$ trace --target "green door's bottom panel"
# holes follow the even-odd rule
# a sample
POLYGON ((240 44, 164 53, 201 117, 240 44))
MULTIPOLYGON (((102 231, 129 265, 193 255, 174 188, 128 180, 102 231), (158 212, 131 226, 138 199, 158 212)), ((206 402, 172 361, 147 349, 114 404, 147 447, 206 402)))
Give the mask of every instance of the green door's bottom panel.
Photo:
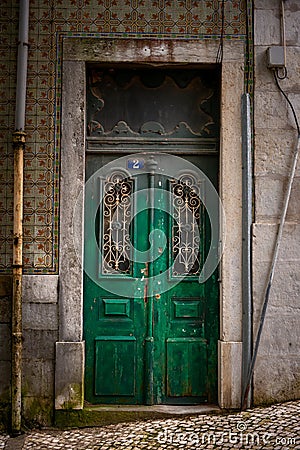
POLYGON ((207 344, 205 340, 200 338, 169 338, 167 341, 167 395, 170 397, 192 397, 205 397, 207 393, 206 391, 207 381, 207 344))
POLYGON ((136 339, 132 336, 100 336, 95 338, 95 395, 112 396, 135 396, 135 391, 136 354, 136 339))

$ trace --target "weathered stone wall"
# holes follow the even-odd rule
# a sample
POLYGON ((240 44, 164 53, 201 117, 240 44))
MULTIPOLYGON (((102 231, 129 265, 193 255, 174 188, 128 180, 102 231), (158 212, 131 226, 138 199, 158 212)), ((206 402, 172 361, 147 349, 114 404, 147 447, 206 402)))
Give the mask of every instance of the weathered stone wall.
POLYGON ((23 378, 22 382, 23 398, 23 407, 26 419, 32 423, 47 424, 53 413, 54 377, 55 344, 58 339, 58 275, 24 275, 23 282, 23 378))
POLYGON ((7 404, 9 401, 10 396, 9 392, 10 384, 11 360, 11 297, 12 281, 10 276, 0 276, 0 375, 1 373, 0 382, 0 396, 1 402, 7 404))
MULTIPOLYGON (((275 238, 283 206, 283 200, 293 155, 297 142, 297 133, 294 119, 286 101, 276 86, 272 72, 266 67, 266 50, 270 45, 281 45, 280 24, 280 1, 268 0, 256 0, 254 13, 255 75, 254 115, 255 137, 254 171, 255 181, 255 222, 253 228, 253 249, 254 317, 253 330, 255 339, 269 269, 274 247, 275 238)), ((254 379, 254 401, 257 404, 266 402, 281 401, 300 397, 300 357, 299 353, 300 339, 300 212, 299 204, 300 188, 300 169, 298 164, 279 253, 279 259, 276 269, 258 355, 254 379)), ((300 15, 300 3, 296 0, 288 0, 284 2, 285 10, 286 52, 288 77, 279 83, 293 104, 300 120, 300 35, 299 31, 300 15)))
MULTIPOLYGON (((58 275, 24 275, 23 280, 23 364, 22 383, 23 413, 28 424, 50 424, 53 413, 55 344, 58 339, 58 275)), ((0 397, 1 401, 0 410, 4 411, 3 422, 7 421, 10 399, 11 351, 11 312, 12 280, 10 276, 0 276, 0 397)), ((2 420, 0 414, 0 426, 2 420)))

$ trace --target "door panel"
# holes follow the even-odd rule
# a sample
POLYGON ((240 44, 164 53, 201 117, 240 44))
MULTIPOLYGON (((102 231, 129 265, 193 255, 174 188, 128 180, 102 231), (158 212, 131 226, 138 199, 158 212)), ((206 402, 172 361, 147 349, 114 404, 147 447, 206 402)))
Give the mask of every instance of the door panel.
POLYGON ((195 397, 204 400, 207 398, 206 386, 207 376, 207 344, 205 340, 200 338, 167 338, 167 397, 195 397))
POLYGON ((95 339, 95 396, 135 396, 136 363, 136 338, 132 336, 97 336, 95 339))
MULTIPOLYGON (((204 402, 214 402, 217 398, 217 353, 218 325, 218 296, 217 273, 214 273, 206 283, 199 284, 198 277, 208 253, 210 242, 210 222, 206 211, 202 203, 195 199, 191 178, 196 177, 196 174, 180 175, 175 183, 158 175, 155 178, 155 185, 164 191, 169 190, 173 195, 169 202, 176 204, 179 199, 185 207, 180 206, 180 213, 171 206, 173 217, 161 210, 156 210, 154 217, 154 228, 169 231, 168 245, 164 253, 153 264, 153 271, 156 275, 163 271, 165 267, 170 267, 175 259, 183 250, 188 249, 190 253, 188 257, 183 256, 170 272, 166 282, 170 287, 156 299, 156 292, 159 286, 154 286, 154 372, 157 376, 154 388, 154 397, 159 403, 182 404, 192 404, 204 402), (191 216, 187 214, 186 209, 190 211, 199 230, 198 237, 193 234, 191 216), (184 274, 184 278, 173 287, 173 281, 184 274), (174 186, 180 187, 178 196, 174 195, 174 186), (209 290, 209 282, 214 288, 209 290), (194 251, 194 258, 190 257, 194 251), (190 226, 185 230, 186 225, 190 226)), ((216 186, 217 184, 217 156, 185 156, 185 158, 203 171, 216 186)), ((204 183, 199 183, 201 190, 204 183)))
MULTIPOLYGON (((98 205, 99 197, 103 199, 99 206, 93 231, 97 237, 97 246, 93 245, 90 233, 86 232, 85 256, 94 268, 94 282, 85 272, 84 277, 84 314, 86 349, 86 398, 93 403, 143 403, 144 368, 144 343, 146 336, 146 306, 143 298, 133 298, 133 293, 141 290, 142 264, 133 264, 129 244, 132 240, 134 248, 144 252, 148 247, 148 233, 135 233, 139 229, 143 229, 148 222, 148 211, 143 212, 132 221, 133 207, 131 199, 134 189, 141 190, 145 184, 145 179, 134 180, 127 177, 118 169, 108 173, 104 179, 96 179, 90 196, 86 198, 86 224, 93 215, 90 211, 98 205), (110 287, 117 284, 121 287, 122 297, 112 293, 110 287), (101 287, 97 280, 103 281, 101 287)), ((100 159, 87 156, 87 175, 91 174, 113 158, 109 156, 100 159)), ((146 202, 143 193, 138 199, 141 205, 146 202)))

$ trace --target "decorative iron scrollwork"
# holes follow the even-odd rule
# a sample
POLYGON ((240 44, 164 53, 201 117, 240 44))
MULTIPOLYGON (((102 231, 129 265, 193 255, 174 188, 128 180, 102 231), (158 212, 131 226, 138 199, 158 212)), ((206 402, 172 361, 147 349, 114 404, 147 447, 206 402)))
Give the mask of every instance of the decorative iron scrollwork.
POLYGON ((172 245, 172 258, 174 262, 171 274, 175 277, 184 275, 189 276, 194 276, 200 273, 200 224, 201 212, 200 189, 200 185, 192 174, 187 174, 182 176, 177 180, 171 181, 171 188, 173 207, 172 245))
POLYGON ((157 69, 153 70, 145 69, 138 70, 90 68, 88 74, 87 105, 87 133, 89 137, 108 138, 159 138, 163 135, 166 139, 175 140, 181 138, 194 139, 202 137, 215 137, 217 133, 217 118, 216 75, 209 76, 207 71, 178 69, 174 70, 157 69))
POLYGON ((102 273, 107 275, 110 274, 130 274, 132 270, 130 254, 130 224, 132 215, 131 200, 131 196, 133 189, 133 181, 120 171, 116 171, 103 182, 104 195, 103 198, 103 215, 102 236, 99 237, 102 239, 102 273))

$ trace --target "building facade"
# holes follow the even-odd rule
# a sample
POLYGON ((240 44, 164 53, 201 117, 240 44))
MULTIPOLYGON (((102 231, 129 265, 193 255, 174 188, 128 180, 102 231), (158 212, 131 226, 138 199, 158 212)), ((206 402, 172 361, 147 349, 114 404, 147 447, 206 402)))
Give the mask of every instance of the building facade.
MULTIPOLYGON (((296 0, 276 1, 217 0, 207 1, 30 0, 24 163, 24 185, 22 307, 22 413, 25 420, 48 425, 58 410, 82 410, 85 401, 98 404, 214 403, 223 408, 239 408, 255 343, 290 172, 297 143, 297 128, 292 110, 276 84, 276 80, 299 114, 299 91, 300 45, 298 31, 300 6, 296 0), (198 279, 213 246, 220 258, 200 284, 198 279), (192 265, 176 263, 188 236, 192 265), (118 238, 123 246, 131 240, 136 250, 122 250, 114 243, 118 238), (279 50, 279 62, 267 56, 269 47, 279 50), (180 197, 188 204, 185 219, 177 201, 180 197), (153 249, 146 236, 157 228, 153 249), (195 206, 190 206, 198 188, 201 201, 195 206), (163 192, 173 193, 172 209, 163 192), (247 152, 250 158, 247 172, 243 158, 247 152), (212 220, 210 202, 214 204, 216 214, 212 220), (195 223, 199 235, 190 234, 195 223), (217 192, 220 203, 213 203, 217 192), (173 215, 178 227, 168 218, 173 215)), ((299 347, 299 169, 296 169, 250 391, 252 405, 300 398, 299 347)), ((3 1, 1 7, 1 141, 0 330, 0 391, 3 410, 10 404, 11 378, 11 331, 13 220, 13 133, 15 129, 16 76, 19 17, 19 2, 3 1)))

